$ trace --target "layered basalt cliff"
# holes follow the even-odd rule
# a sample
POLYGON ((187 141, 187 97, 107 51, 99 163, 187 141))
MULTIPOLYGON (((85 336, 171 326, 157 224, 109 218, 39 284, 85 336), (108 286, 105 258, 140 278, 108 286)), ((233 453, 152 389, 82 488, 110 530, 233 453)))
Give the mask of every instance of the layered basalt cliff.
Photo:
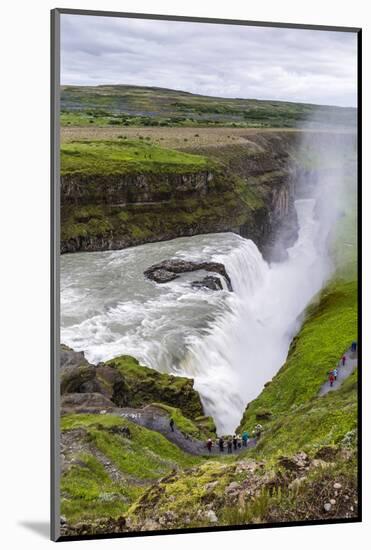
POLYGON ((176 174, 168 174, 164 173, 154 174, 116 174, 104 176, 100 175, 87 175, 82 174, 62 176, 61 195, 62 205, 80 205, 96 203, 114 206, 126 206, 132 204, 137 204, 163 202, 172 199, 181 199, 185 197, 194 195, 205 196, 209 191, 209 183, 214 179, 214 174, 208 170, 194 173, 176 174))
POLYGON ((297 227, 294 205, 296 181, 302 168, 294 155, 301 137, 296 132, 282 132, 248 135, 244 143, 200 149, 192 152, 209 160, 209 165, 186 167, 175 172, 161 171, 161 167, 151 166, 151 171, 146 173, 133 170, 127 173, 100 174, 64 171, 61 180, 61 252, 112 250, 140 244, 205 233, 232 231, 255 241, 267 257, 279 256, 285 247, 295 240, 297 227), (283 246, 279 251, 276 246, 278 239, 283 246))

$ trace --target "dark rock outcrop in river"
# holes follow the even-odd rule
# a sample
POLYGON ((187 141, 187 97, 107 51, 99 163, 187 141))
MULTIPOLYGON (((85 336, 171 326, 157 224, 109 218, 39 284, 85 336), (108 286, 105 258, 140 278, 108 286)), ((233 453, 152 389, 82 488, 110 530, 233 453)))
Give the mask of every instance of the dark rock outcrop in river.
MULTIPOLYGON (((180 274, 198 271, 202 270, 217 273, 225 279, 229 291, 233 291, 232 287, 231 280, 223 264, 216 262, 198 262, 179 259, 172 259, 166 260, 151 266, 143 273, 147 278, 161 284, 178 278, 180 274)), ((211 283, 211 279, 205 282, 205 278, 202 286, 206 286, 210 289, 211 285, 215 291, 217 284, 214 277, 213 285, 211 283)))

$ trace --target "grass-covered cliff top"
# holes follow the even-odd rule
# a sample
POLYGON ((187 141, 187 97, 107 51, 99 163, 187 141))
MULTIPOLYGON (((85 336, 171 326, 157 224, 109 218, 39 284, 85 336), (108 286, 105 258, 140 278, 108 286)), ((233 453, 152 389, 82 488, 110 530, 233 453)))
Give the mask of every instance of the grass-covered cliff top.
POLYGON ((212 167, 212 163, 206 157, 168 149, 147 143, 143 140, 135 140, 120 139, 113 141, 82 141, 61 144, 61 175, 108 175, 138 173, 144 174, 149 173, 186 173, 202 171, 212 167))

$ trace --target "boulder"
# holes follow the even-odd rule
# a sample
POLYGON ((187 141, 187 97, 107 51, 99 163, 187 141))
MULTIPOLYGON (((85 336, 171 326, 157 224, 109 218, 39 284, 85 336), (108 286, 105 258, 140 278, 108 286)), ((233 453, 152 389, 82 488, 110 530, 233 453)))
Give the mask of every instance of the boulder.
POLYGON ((157 264, 151 266, 143 273, 147 278, 160 284, 177 278, 179 274, 203 270, 217 273, 222 276, 223 276, 227 284, 228 290, 233 291, 230 278, 223 264, 216 262, 198 262, 179 259, 171 259, 169 260, 165 260, 157 264))

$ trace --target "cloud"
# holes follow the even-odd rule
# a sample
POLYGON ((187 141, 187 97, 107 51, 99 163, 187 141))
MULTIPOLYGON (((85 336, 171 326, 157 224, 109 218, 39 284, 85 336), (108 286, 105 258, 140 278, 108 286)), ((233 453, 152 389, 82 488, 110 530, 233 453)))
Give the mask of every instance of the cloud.
POLYGON ((355 33, 334 32, 302 29, 288 29, 234 25, 164 21, 73 15, 62 14, 61 19, 61 84, 87 85, 106 84, 128 84, 163 87, 216 96, 283 100, 347 106, 355 106, 357 99, 357 39, 355 33))

